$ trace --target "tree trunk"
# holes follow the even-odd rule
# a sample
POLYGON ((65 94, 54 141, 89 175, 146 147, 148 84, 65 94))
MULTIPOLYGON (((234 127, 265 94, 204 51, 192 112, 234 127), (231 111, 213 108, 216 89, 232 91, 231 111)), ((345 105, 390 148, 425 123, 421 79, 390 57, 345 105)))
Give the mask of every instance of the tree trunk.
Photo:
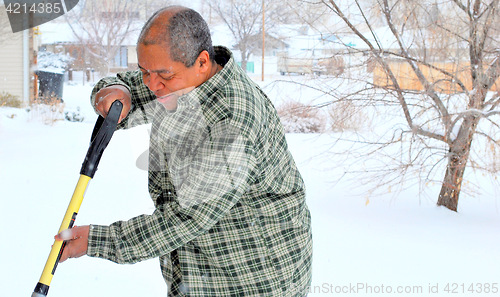
POLYGON ((241 54, 241 67, 245 73, 247 70, 247 65, 246 50, 244 52, 242 49, 241 54))
POLYGON ((466 167, 475 130, 479 119, 473 116, 471 117, 466 117, 460 128, 457 137, 450 147, 450 151, 447 168, 437 203, 438 206, 444 206, 451 210, 456 212, 458 207, 458 202, 465 169, 466 167))
POLYGON ((439 196, 437 204, 439 206, 444 206, 453 211, 457 211, 459 195, 460 194, 461 186, 468 156, 469 155, 461 156, 453 155, 455 156, 450 157, 448 163, 446 172, 442 186, 439 196))

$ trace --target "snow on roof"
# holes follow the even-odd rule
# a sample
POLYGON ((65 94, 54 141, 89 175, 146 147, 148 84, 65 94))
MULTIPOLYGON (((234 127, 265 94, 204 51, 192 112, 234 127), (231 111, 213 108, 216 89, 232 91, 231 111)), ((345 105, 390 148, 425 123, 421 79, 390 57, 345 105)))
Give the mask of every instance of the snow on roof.
MULTIPOLYGON (((41 44, 73 43, 77 43, 78 41, 73 32, 70 26, 67 22, 49 22, 39 26, 40 36, 41 40, 41 44)), ((143 22, 137 22, 132 24, 126 37, 122 43, 122 45, 136 45, 137 41, 143 22)), ((76 26, 74 30, 77 30, 76 26)))
POLYGON ((344 50, 348 47, 355 48, 366 48, 366 47, 360 38, 353 34, 346 34, 340 35, 330 32, 316 32, 309 27, 299 24, 295 25, 284 25, 280 27, 276 34, 276 35, 288 45, 288 53, 294 55, 299 55, 306 51, 312 52, 317 51, 339 51, 344 50))
MULTIPOLYGON (((369 48, 364 41, 358 36, 353 33, 349 34, 318 33, 318 34, 299 35, 286 39, 287 42, 292 50, 303 50, 307 49, 312 50, 340 50, 348 48, 359 50, 365 50, 369 48)), ((364 35, 370 43, 376 46, 378 42, 383 49, 391 49, 398 48, 399 46, 396 39, 392 33, 389 27, 385 26, 364 33, 364 35)), ((410 44, 414 37, 411 32, 407 31, 402 37, 403 44, 410 44)))
MULTIPOLYGON (((308 50, 341 50, 347 47, 360 50, 364 50, 368 48, 362 39, 354 34, 345 34, 339 35, 332 33, 314 33, 309 27, 302 25, 284 25, 279 28, 277 32, 271 34, 284 42, 288 45, 290 54, 308 50)), ((41 44, 72 43, 78 42, 67 22, 53 22, 43 24, 39 26, 41 34, 41 44)), ((376 39, 384 49, 393 49, 398 46, 397 41, 387 25, 373 30, 373 33, 368 31, 364 33, 368 40, 376 46, 376 39)), ((232 48, 237 42, 230 31, 225 24, 211 27, 212 39, 214 45, 223 45, 232 48)), ((137 41, 143 22, 138 22, 132 26, 134 28, 127 36, 122 45, 136 45, 137 41)), ((409 45, 413 37, 411 32, 406 32, 403 37, 403 42, 409 45)))
POLYGON ((77 40, 74 35, 69 25, 65 22, 48 22, 39 26, 41 44, 45 44, 68 43, 75 43, 77 40))
MULTIPOLYGON (((70 27, 67 22, 49 22, 39 26, 41 44, 73 43, 77 43, 78 39, 74 35, 70 27)), ((219 25, 211 28, 212 39, 214 45, 223 45, 230 48, 237 43, 226 25, 219 25)), ((128 34, 123 43, 123 45, 136 45, 142 23, 142 22, 134 25, 134 29, 128 34)))
POLYGON ((397 41, 392 32, 388 26, 382 26, 384 27, 380 27, 373 30, 373 33, 369 31, 364 33, 364 35, 372 44, 376 45, 378 40, 378 42, 382 48, 387 49, 398 47, 397 41))
MULTIPOLYGON (((373 30, 373 33, 369 31, 365 32, 364 35, 373 45, 377 45, 376 40, 377 40, 382 48, 387 50, 390 49, 396 49, 400 47, 396 38, 388 26, 383 26, 373 30)), ((399 32, 400 38, 404 46, 408 47, 413 44, 415 40, 422 32, 418 32, 415 30, 407 30, 403 32, 399 32)), ((362 45, 365 47, 366 49, 366 45, 362 45)))

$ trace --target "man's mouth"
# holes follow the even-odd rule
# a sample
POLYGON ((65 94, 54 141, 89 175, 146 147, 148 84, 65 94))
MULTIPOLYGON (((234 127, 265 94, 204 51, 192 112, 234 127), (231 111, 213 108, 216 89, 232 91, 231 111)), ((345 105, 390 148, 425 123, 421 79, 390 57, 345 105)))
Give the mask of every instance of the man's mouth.
POLYGON ((167 102, 174 97, 173 95, 175 94, 166 94, 168 95, 158 96, 157 95, 157 100, 161 103, 165 103, 167 102))

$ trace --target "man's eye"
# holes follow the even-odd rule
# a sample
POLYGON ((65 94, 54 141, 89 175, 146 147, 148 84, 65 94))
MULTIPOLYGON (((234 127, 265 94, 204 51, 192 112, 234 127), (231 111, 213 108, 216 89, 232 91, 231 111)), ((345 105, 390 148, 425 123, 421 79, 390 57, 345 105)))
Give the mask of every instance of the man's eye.
POLYGON ((159 73, 158 75, 163 79, 166 80, 171 80, 173 77, 173 75, 168 75, 159 73))

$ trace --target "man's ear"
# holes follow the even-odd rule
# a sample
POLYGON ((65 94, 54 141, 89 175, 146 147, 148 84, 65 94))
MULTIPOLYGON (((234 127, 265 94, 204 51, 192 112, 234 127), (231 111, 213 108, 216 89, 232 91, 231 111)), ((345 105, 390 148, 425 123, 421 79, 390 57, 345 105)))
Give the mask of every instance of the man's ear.
POLYGON ((199 54, 199 55, 196 61, 197 64, 198 63, 197 67, 198 66, 201 73, 205 72, 210 71, 209 63, 210 59, 208 52, 205 50, 199 54))

